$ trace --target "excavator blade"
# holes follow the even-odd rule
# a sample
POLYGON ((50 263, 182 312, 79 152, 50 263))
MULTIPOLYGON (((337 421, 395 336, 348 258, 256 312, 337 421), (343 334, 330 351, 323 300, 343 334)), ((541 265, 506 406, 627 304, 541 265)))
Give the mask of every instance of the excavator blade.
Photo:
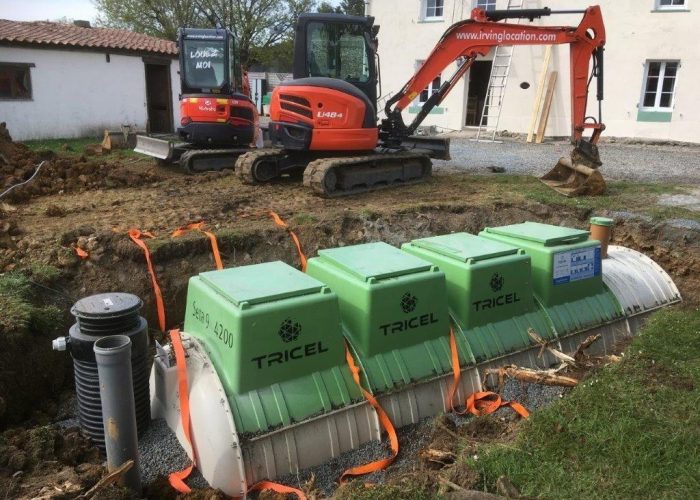
POLYGON ((539 179, 545 184, 561 194, 570 197, 587 195, 591 196, 602 195, 606 190, 606 184, 598 168, 601 164, 596 146, 586 141, 580 141, 571 154, 571 158, 562 157, 554 167, 539 179))
POLYGON ((450 142, 449 138, 426 137, 420 136, 408 136, 401 143, 401 149, 408 150, 414 152, 421 152, 433 159, 446 160, 450 160, 451 159, 449 151, 450 142))
POLYGON ((178 158, 175 150, 176 148, 176 143, 167 139, 145 135, 136 135, 136 146, 133 150, 139 153, 168 162, 177 161, 178 158))

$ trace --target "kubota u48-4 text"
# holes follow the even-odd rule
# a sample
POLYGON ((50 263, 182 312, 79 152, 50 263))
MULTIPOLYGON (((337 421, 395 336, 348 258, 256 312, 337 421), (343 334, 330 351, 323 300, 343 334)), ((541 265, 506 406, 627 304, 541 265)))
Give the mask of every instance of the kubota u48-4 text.
POLYGON ((546 177, 548 184, 567 194, 592 193, 604 189, 604 182, 596 169, 600 164, 596 143, 604 127, 599 118, 590 120, 586 116, 589 83, 596 76, 599 102, 603 97, 603 51, 605 31, 600 7, 594 6, 578 11, 553 11, 549 9, 491 10, 473 9, 470 19, 457 22, 448 28, 418 71, 385 105, 386 118, 377 127, 377 85, 379 78, 376 61, 378 28, 371 17, 318 14, 304 14, 299 17, 295 36, 294 80, 282 83, 272 93, 269 132, 274 148, 252 151, 241 156, 236 163, 237 173, 249 183, 268 181, 286 173, 304 172, 304 183, 322 196, 331 197, 372 190, 393 185, 420 182, 431 175, 431 158, 449 159, 449 140, 437 138, 419 138, 412 135, 431 110, 440 103, 477 58, 498 45, 527 45, 566 44, 570 45, 572 140, 576 146, 571 160, 563 159, 546 177), (410 126, 404 123, 401 112, 451 63, 461 58, 463 63, 424 104, 410 126), (499 23, 503 19, 520 18, 532 19, 558 13, 583 13, 583 18, 577 27, 546 27, 499 23), (589 128, 593 133, 585 140, 583 134, 589 128))

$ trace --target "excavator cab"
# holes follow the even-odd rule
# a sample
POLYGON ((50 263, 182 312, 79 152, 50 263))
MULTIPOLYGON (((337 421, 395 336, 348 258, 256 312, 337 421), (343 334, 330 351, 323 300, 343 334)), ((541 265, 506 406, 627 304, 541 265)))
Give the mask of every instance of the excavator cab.
POLYGON ((338 79, 350 83, 362 91, 372 103, 376 103, 377 97, 378 68, 375 62, 379 26, 374 26, 374 17, 355 16, 336 14, 316 14, 306 13, 300 15, 296 23, 293 73, 294 79, 321 77, 338 79))
POLYGON ((378 138, 376 107, 378 74, 376 62, 376 35, 378 28, 373 25, 374 18, 333 14, 315 14, 308 13, 300 15, 297 21, 295 35, 293 80, 284 82, 273 91, 271 102, 269 132, 272 145, 294 151, 371 151, 377 146, 378 138))
POLYGON ((257 116, 255 106, 246 94, 237 41, 231 31, 222 28, 208 29, 183 28, 178 31, 178 43, 180 51, 180 72, 182 93, 180 97, 181 125, 178 129, 178 133, 183 140, 189 143, 205 147, 222 147, 245 146, 253 142, 257 116))

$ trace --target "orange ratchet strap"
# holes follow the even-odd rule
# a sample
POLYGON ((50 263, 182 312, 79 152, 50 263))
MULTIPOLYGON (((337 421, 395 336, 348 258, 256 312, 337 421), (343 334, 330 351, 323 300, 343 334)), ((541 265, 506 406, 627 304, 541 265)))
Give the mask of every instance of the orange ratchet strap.
MULTIPOLYGON (((468 412, 474 415, 479 416, 486 415, 494 412, 503 406, 507 406, 511 408, 517 413, 524 418, 528 418, 529 414, 528 410, 518 402, 512 401, 503 401, 499 395, 493 392, 485 391, 472 393, 466 400, 466 407, 464 411, 455 413, 462 415, 468 412)), ((459 384, 461 373, 456 341, 453 329, 450 329, 450 344, 452 365, 454 378, 453 383, 448 392, 448 405, 451 410, 454 410, 454 396, 457 390, 459 384)))
POLYGON ((248 493, 255 491, 271 490, 277 493, 282 494, 294 494, 301 500, 306 500, 307 498, 303 491, 295 488, 277 483, 272 482, 263 480, 253 485, 248 489, 248 493))
POLYGON ((357 476, 362 475, 376 471, 383 470, 393 462, 397 456, 399 451, 399 444, 397 435, 393 425, 389 417, 372 394, 362 387, 360 379, 360 369, 355 363, 346 342, 345 350, 346 360, 354 380, 366 399, 375 410, 379 418, 380 423, 389 436, 392 454, 389 458, 382 459, 360 466, 353 467, 344 471, 341 476, 340 481, 343 482, 350 476, 357 476))
MULTIPOLYGON (((192 457, 194 457, 190 428, 190 418, 189 397, 188 380, 184 349, 181 340, 179 330, 175 329, 170 331, 170 336, 175 355, 176 363, 181 419, 184 434, 190 447, 192 457)), ((174 472, 169 475, 169 482, 174 489, 181 493, 190 493, 191 489, 186 485, 184 481, 190 474, 194 467, 194 460, 188 467, 180 471, 174 472)))
POLYGON ((277 226, 286 230, 289 234, 293 241, 294 245, 295 245, 300 259, 301 265, 301 269, 304 273, 306 271, 307 259, 302 250, 298 237, 280 217, 276 212, 270 210, 269 214, 277 226))
POLYGON ((183 235, 189 231, 195 230, 201 232, 209 238, 211 244, 212 252, 215 262, 217 270, 222 270, 223 266, 216 237, 214 234, 204 229, 205 221, 201 221, 199 222, 189 224, 174 231, 171 236, 174 237, 178 237, 183 235))
MULTIPOLYGON (((177 374, 181 419, 184 434, 190 448, 192 457, 194 457, 194 449, 192 445, 188 378, 185 354, 181 339, 179 330, 175 329, 170 331, 170 336, 175 355, 177 374)), ((292 487, 268 481, 260 481, 249 488, 248 492, 267 490, 271 490, 281 494, 296 494, 300 500, 306 500, 306 496, 303 491, 297 489, 292 487)), ((169 482, 172 487, 179 492, 185 494, 191 492, 191 488, 185 484, 185 480, 191 473, 195 465, 194 458, 192 462, 188 467, 180 471, 174 472, 169 475, 169 482)))
POLYGON ((77 256, 82 259, 86 259, 89 257, 89 253, 76 245, 74 248, 74 251, 77 256))
POLYGON ((154 238, 155 236, 149 232, 143 232, 137 229, 129 229, 128 234, 132 241, 143 250, 145 256, 148 269, 151 279, 156 301, 157 311, 160 330, 165 333, 166 322, 165 319, 165 311, 162 294, 156 278, 155 272, 152 265, 150 253, 146 244, 142 239, 143 237, 154 238))

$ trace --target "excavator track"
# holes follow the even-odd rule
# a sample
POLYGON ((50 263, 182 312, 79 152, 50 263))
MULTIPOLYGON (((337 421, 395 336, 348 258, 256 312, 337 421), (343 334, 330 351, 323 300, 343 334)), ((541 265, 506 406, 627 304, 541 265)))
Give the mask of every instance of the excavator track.
POLYGON ((386 152, 353 157, 324 158, 310 162, 304 172, 304 185, 311 188, 315 194, 328 198, 333 198, 378 190, 398 186, 420 183, 430 178, 432 171, 432 164, 429 155, 413 152, 386 152))
POLYGON ((238 157, 235 164, 235 171, 237 176, 246 184, 256 184, 269 181, 279 176, 279 171, 275 166, 285 155, 282 149, 268 148, 249 151, 238 157), (272 168, 264 168, 270 164, 272 168))
POLYGON ((234 168, 235 163, 238 157, 250 151, 250 148, 234 148, 232 149, 193 149, 185 151, 180 157, 179 164, 187 174, 193 174, 208 171, 217 171, 230 168, 234 168))

